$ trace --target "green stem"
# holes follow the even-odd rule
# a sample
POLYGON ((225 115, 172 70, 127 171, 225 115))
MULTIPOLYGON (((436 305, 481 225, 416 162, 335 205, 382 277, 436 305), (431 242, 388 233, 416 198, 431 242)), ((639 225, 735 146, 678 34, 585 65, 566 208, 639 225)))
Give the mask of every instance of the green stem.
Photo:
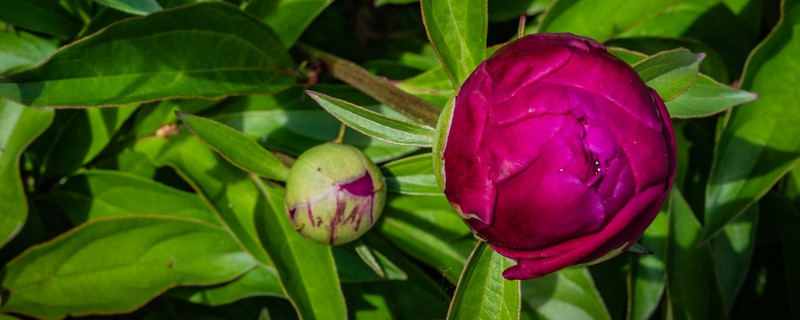
POLYGON ((336 78, 358 89, 381 103, 390 107, 397 111, 422 124, 435 127, 441 110, 428 102, 405 92, 391 84, 385 79, 373 74, 354 63, 336 56, 303 44, 298 43, 293 47, 296 52, 304 58, 322 64, 324 71, 336 78))

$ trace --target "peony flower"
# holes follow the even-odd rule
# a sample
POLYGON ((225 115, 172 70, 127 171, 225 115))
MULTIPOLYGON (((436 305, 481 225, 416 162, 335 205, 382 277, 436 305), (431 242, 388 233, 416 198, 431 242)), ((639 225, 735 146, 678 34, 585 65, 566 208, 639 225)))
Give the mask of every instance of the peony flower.
POLYGON ((540 277, 570 265, 597 262, 613 257, 635 244, 655 217, 668 194, 674 177, 676 153, 674 135, 665 105, 654 90, 650 89, 630 66, 608 53, 599 42, 571 34, 533 34, 508 44, 479 66, 463 84, 449 110, 444 111, 439 128, 439 159, 444 193, 474 233, 489 243, 498 253, 516 260, 517 264, 502 273, 508 279, 526 279, 540 277))
POLYGON ((285 209, 291 223, 303 236, 316 242, 334 245, 346 243, 355 240, 371 228, 379 217, 383 208, 386 196, 385 179, 375 164, 359 150, 352 146, 334 143, 328 143, 311 148, 300 155, 292 166, 286 185, 285 209))

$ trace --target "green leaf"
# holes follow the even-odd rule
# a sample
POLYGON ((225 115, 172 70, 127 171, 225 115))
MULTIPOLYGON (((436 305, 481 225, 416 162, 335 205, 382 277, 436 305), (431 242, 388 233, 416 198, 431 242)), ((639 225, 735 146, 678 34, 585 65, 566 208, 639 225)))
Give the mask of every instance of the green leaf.
POLYGON ((672 118, 686 118, 710 116, 726 110, 735 106, 752 101, 758 98, 758 95, 747 91, 735 89, 720 83, 703 74, 698 74, 696 81, 682 94, 675 99, 665 103, 672 118))
POLYGON ((584 267, 569 267, 543 277, 522 282, 522 300, 525 305, 536 312, 536 318, 543 319, 553 319, 596 320, 611 319, 602 299, 593 282, 589 271, 584 267))
POLYGON ((257 185, 266 201, 263 205, 262 222, 266 229, 262 242, 272 258, 285 290, 303 319, 346 319, 346 314, 344 296, 339 285, 339 281, 330 247, 307 240, 294 230, 285 215, 284 202, 284 190, 278 187, 266 184, 256 177, 250 179, 257 185))
POLYGON ((338 119, 352 128, 366 135, 394 144, 424 147, 430 147, 432 144, 434 132, 433 128, 394 118, 389 117, 353 104, 321 93, 311 91, 307 91, 308 95, 312 97, 319 105, 338 119))
POLYGON ((715 264, 710 246, 706 244, 698 247, 698 242, 701 231, 701 227, 690 207, 677 189, 672 189, 669 217, 670 230, 668 235, 666 256, 665 260, 667 276, 667 313, 672 314, 675 319, 713 319, 724 318, 726 314, 725 306, 715 264))
MULTIPOLYGON (((309 99, 302 87, 298 86, 273 95, 263 96, 236 97, 228 99, 215 108, 206 113, 209 117, 242 132, 255 139, 265 148, 297 156, 309 148, 336 139, 342 124, 318 105, 313 99, 309 99)), ((392 160, 415 151, 417 147, 394 145, 364 135, 354 130, 346 130, 343 141, 360 149, 376 163, 392 160)), ((403 119, 402 115, 385 106, 379 105, 374 101, 354 89, 340 86, 316 86, 314 90, 324 90, 326 93, 344 97, 353 102, 392 117, 403 119)))
POLYGON ((637 73, 640 75, 647 85, 657 91, 660 97, 665 101, 669 101, 674 99, 686 91, 696 78, 699 70, 699 65, 705 56, 704 52, 695 54, 685 49, 677 49, 675 50, 662 52, 640 61, 633 66, 637 73))
POLYGON ((253 0, 247 5, 246 11, 259 17, 268 25, 274 29, 286 48, 291 47, 310 24, 333 0, 253 0))
POLYGON ((754 205, 734 221, 726 226, 720 234, 711 241, 712 252, 717 269, 720 284, 727 311, 731 310, 748 273, 756 243, 756 231, 758 222, 759 210, 758 206, 754 205))
POLYGON ((181 298, 193 303, 214 306, 224 305, 250 297, 261 296, 267 296, 284 297, 285 295, 282 288, 276 271, 274 267, 261 266, 257 266, 243 275, 229 282, 218 285, 205 287, 189 286, 175 288, 167 292, 166 295, 181 298))
POLYGON ((332 250, 341 282, 353 283, 356 282, 382 282, 386 280, 404 280, 408 279, 408 275, 393 262, 380 252, 370 247, 362 242, 355 244, 352 243, 344 245, 332 247, 332 250))
POLYGON ((20 156, 27 146, 50 125, 55 113, 51 110, 31 109, 4 99, 0 98, 0 186, 0 213, 0 248, 21 230, 28 214, 28 206, 25 191, 19 170, 20 166, 20 156))
POLYGON ((161 11, 142 17, 131 18, 112 25, 100 32, 59 50, 44 64, 28 71, 0 79, 0 94, 23 104, 31 106, 74 107, 105 106, 181 97, 215 98, 236 94, 272 93, 284 89, 295 80, 286 73, 293 63, 277 37, 271 29, 235 7, 217 1, 161 11))
POLYGON ((189 114, 177 112, 178 116, 191 131, 195 135, 208 145, 212 149, 236 166, 245 170, 269 179, 285 181, 288 176, 289 170, 284 164, 271 153, 260 146, 254 141, 242 133, 216 121, 189 114))
POLYGON ((91 170, 69 178, 64 184, 45 194, 35 199, 39 201, 53 201, 75 225, 102 218, 117 216, 125 216, 145 214, 172 217, 177 217, 200 220, 213 225, 221 225, 218 217, 213 214, 197 195, 169 187, 148 179, 142 178, 133 174, 117 171, 91 170))
POLYGON ((423 21, 425 25, 428 37, 450 78, 454 88, 459 88, 461 84, 485 58, 488 20, 487 1, 472 1, 468 3, 464 1, 446 0, 422 0, 421 5, 423 21))
POLYGON ((387 191, 411 195, 425 195, 440 196, 444 194, 439 186, 433 173, 432 162, 432 154, 427 153, 408 157, 385 164, 381 168, 386 179, 387 187, 387 191))
POLYGON ((734 220, 762 196, 787 172, 797 163, 800 156, 800 125, 800 115, 797 111, 800 107, 795 91, 800 85, 800 62, 796 59, 800 54, 800 33, 794 31, 800 26, 800 2, 792 0, 784 2, 782 20, 764 42, 755 49, 748 60, 741 85, 742 89, 759 94, 758 100, 736 108, 731 112, 718 143, 706 193, 704 228, 701 243, 719 233, 729 223, 734 220))
POLYGON ((667 208, 665 204, 653 222, 646 230, 639 243, 651 250, 654 254, 646 255, 635 255, 631 257, 631 266, 628 277, 629 281, 629 300, 627 310, 627 318, 633 320, 646 320, 652 317, 660 303, 665 289, 665 269, 664 262, 666 241, 669 225, 667 208))
POLYGON ((73 172, 94 159, 109 143, 115 134, 136 109, 139 105, 132 105, 116 108, 110 108, 83 110, 57 110, 53 123, 31 147, 31 151, 37 154, 36 158, 40 183, 55 177, 59 177, 73 172))
POLYGON ((2 311, 10 311, 47 319, 55 319, 70 315, 125 312, 138 308, 150 299, 170 287, 183 284, 212 284, 229 280, 249 269, 255 264, 251 257, 241 250, 225 230, 198 220, 150 216, 129 216, 95 220, 70 231, 49 242, 33 247, 5 266, 3 287, 10 292, 2 307, 2 311))
POLYGON ((416 196, 389 196, 383 215, 374 228, 405 252, 442 272, 443 276, 452 282, 456 282, 475 244, 475 240, 470 231, 444 197, 416 196))
POLYGON ((51 40, 47 40, 22 31, 0 31, 0 75, 12 73, 20 71, 38 64, 48 58, 57 48, 57 43, 51 40))
POLYGON ((489 22, 499 22, 511 20, 516 21, 519 19, 521 14, 525 14, 528 16, 532 16, 543 12, 555 0, 502 0, 488 1, 489 22))
POLYGON ((495 252, 490 248, 486 242, 481 241, 475 247, 465 268, 462 273, 446 319, 520 319, 521 280, 512 281, 502 278, 502 272, 511 266, 508 259, 495 252))
POLYGON ((103 5, 128 13, 136 15, 146 15, 163 9, 161 7, 156 0, 93 0, 102 5, 103 5))
POLYGON ((0 20, 16 26, 38 32, 59 36, 63 38, 69 38, 76 34, 80 29, 80 22, 62 7, 59 2, 50 0, 0 0, 0 16, 0 20))

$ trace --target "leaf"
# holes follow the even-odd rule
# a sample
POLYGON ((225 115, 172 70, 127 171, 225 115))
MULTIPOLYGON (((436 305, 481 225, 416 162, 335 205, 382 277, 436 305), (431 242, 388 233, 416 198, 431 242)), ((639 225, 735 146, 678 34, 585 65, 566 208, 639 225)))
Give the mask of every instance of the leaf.
POLYGON ((634 1, 618 0, 594 1, 562 0, 554 3, 541 19, 537 32, 569 32, 592 38, 601 42, 606 42, 612 39, 649 37, 676 38, 693 38, 709 44, 715 51, 720 53, 732 76, 739 72, 745 57, 759 35, 758 27, 762 20, 760 5, 756 2, 748 0, 719 0, 685 1, 666 0, 634 1))
POLYGON ((475 247, 465 268, 462 273, 446 319, 520 319, 521 280, 512 281, 502 278, 502 271, 511 266, 508 259, 495 252, 486 243, 481 241, 475 247))
POLYGON ((750 207, 746 212, 724 228, 720 235, 714 238, 711 243, 713 257, 716 264, 720 284, 727 312, 730 312, 748 273, 756 244, 756 232, 758 221, 759 209, 757 205, 750 207))
POLYGON ((675 99, 665 103, 672 118, 686 118, 710 116, 741 104, 751 102, 758 98, 758 95, 747 91, 735 89, 722 84, 703 74, 698 74, 696 81, 682 94, 675 99))
POLYGON ((130 105, 117 108, 109 108, 85 110, 61 110, 57 111, 52 125, 42 134, 42 138, 33 143, 30 148, 32 152, 37 154, 38 184, 55 177, 60 177, 73 172, 94 159, 109 143, 115 134, 136 109, 139 105, 130 105))
POLYGON ((284 293, 274 267, 257 266, 243 275, 227 283, 206 287, 191 286, 174 288, 167 292, 166 295, 181 298, 193 303, 214 306, 224 305, 250 297, 259 296, 267 296, 284 297, 284 293))
POLYGON ((717 145, 706 194, 704 228, 700 242, 705 242, 720 232, 729 223, 734 220, 761 197, 787 172, 797 163, 800 156, 800 129, 800 112, 800 101, 793 92, 800 86, 800 64, 796 58, 800 53, 800 33, 793 32, 800 24, 800 1, 785 1, 782 19, 770 35, 752 53, 745 68, 741 88, 759 94, 760 99, 734 109, 731 113, 717 145))
POLYGON ((429 147, 432 145, 434 130, 429 127, 398 119, 385 116, 345 101, 323 94, 311 91, 306 91, 319 105, 338 119, 352 128, 366 135, 394 144, 424 147, 429 147))
MULTIPOLYGON (((261 96, 236 97, 228 99, 215 108, 206 113, 207 116, 246 134, 255 139, 265 148, 297 156, 309 148, 336 139, 342 124, 323 109, 312 99, 308 98, 302 87, 297 86, 273 95, 261 96)), ((416 147, 395 145, 365 136, 354 130, 346 130, 343 141, 360 149, 376 163, 383 162, 397 158, 415 151, 416 147)), ((350 101, 395 118, 404 118, 400 114, 385 106, 377 105, 375 101, 353 89, 340 86, 316 86, 314 90, 323 90, 327 93, 345 97, 350 101)))
POLYGON ((274 29, 286 48, 291 47, 310 24, 333 0, 256 0, 251 2, 246 6, 246 11, 259 17, 268 25, 274 29))
POLYGON ((0 186, 0 221, 0 249, 21 230, 28 214, 28 206, 24 186, 19 171, 21 154, 29 144, 49 126, 52 121, 54 112, 50 110, 29 109, 0 97, 0 186))
POLYGON ((475 240, 470 231, 444 197, 416 196, 389 196, 383 215, 374 228, 405 252, 442 272, 443 276, 452 282, 456 282, 475 244, 475 240))
POLYGON ((629 285, 627 319, 636 320, 644 320, 651 319, 662 299, 666 283, 664 262, 669 222, 668 209, 665 204, 653 222, 646 230, 639 242, 654 253, 650 255, 635 255, 631 257, 631 267, 628 273, 629 285))
POLYGON ((330 247, 309 241, 296 232, 285 216, 285 212, 283 204, 284 190, 278 187, 266 184, 257 178, 251 177, 252 181, 257 185, 266 201, 263 205, 262 224, 268 229, 263 232, 264 239, 262 243, 271 256, 287 294, 293 302, 302 319, 346 319, 346 310, 344 296, 339 285, 339 281, 330 247))
POLYGON ((294 65, 279 40, 271 29, 233 6, 219 2, 211 2, 161 11, 142 17, 131 18, 112 25, 102 31, 59 50, 45 63, 34 69, 0 79, 0 94, 28 106, 75 107, 107 106, 180 97, 216 98, 236 94, 272 93, 287 88, 294 80, 286 71, 294 65), (202 44, 215 43, 211 48, 202 44))
POLYGON ((62 185, 36 199, 38 201, 53 201, 75 225, 105 217, 139 215, 144 214, 200 220, 210 224, 221 226, 219 218, 213 214, 197 195, 169 187, 148 179, 142 178, 132 174, 118 171, 90 170, 70 178, 62 185))
POLYGON ((406 273, 382 254, 362 243, 358 244, 351 243, 346 245, 334 246, 331 248, 336 264, 341 283, 351 283, 382 282, 386 280, 406 280, 408 277, 406 273))
POLYGON ((522 282, 522 302, 537 313, 539 319, 562 319, 586 320, 612 319, 609 314, 593 282, 590 274, 585 267, 569 267, 543 277, 522 282))
POLYGON ((455 93, 453 86, 448 77, 448 75, 442 66, 439 65, 415 76, 401 81, 394 82, 394 85, 406 92, 430 102, 439 107, 444 107, 447 102, 455 93))
POLYGON ((58 2, 50 0, 0 0, 0 7, 4 9, 0 11, 0 20, 32 31, 40 32, 65 38, 71 37, 79 31, 81 26, 79 21, 68 13, 58 2))
POLYGON ((508 0, 504 1, 488 1, 489 22, 499 22, 511 20, 517 21, 522 13, 528 16, 532 16, 540 13, 546 9, 555 0, 508 0))
POLYGON ((427 153, 408 157, 391 162, 381 166, 382 171, 386 179, 387 187, 387 191, 411 195, 425 195, 440 196, 444 194, 439 186, 433 173, 432 162, 432 154, 427 153))
POLYGON ((675 319, 716 319, 725 317, 726 312, 717 271, 710 246, 706 245, 697 246, 702 229, 691 209, 677 189, 672 189, 669 219, 670 228, 668 236, 665 261, 667 276, 667 313, 673 315, 675 319))
POLYGON ((488 20, 487 1, 475 1, 469 2, 450 0, 422 0, 421 5, 423 21, 428 37, 450 78, 454 88, 459 88, 461 84, 485 58, 488 20))
POLYGON ((33 247, 6 265, 3 287, 10 291, 1 309, 47 319, 55 319, 70 315, 126 312, 137 308, 169 287, 184 284, 211 284, 226 281, 253 267, 255 262, 237 246, 225 230, 198 220, 149 216, 129 216, 95 220, 70 231, 49 242, 33 247))
POLYGON ((647 85, 657 91, 660 97, 665 101, 673 100, 687 90, 695 80, 699 70, 699 65, 705 56, 704 52, 695 54, 685 49, 675 49, 677 50, 668 51, 657 54, 640 61, 633 66, 637 73, 640 75, 647 85))
POLYGON ((260 146, 254 141, 242 133, 213 120, 189 114, 177 112, 178 116, 191 131, 195 135, 227 160, 238 167, 266 178, 281 181, 285 181, 288 176, 289 170, 284 164, 271 153, 260 146))
POLYGON ((161 7, 156 0, 93 0, 102 5, 103 5, 128 13, 136 15, 146 15, 163 9, 161 7))
POLYGON ((38 64, 48 58, 57 48, 57 42, 38 37, 26 32, 18 31, 0 31, 0 75, 16 72, 20 71, 38 64))

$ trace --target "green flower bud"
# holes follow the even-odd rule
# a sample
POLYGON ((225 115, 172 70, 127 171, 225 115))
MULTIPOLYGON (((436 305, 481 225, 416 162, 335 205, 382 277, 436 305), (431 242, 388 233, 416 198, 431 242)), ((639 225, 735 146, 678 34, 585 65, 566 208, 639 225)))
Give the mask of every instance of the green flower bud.
POLYGON ((346 243, 356 239, 370 229, 379 217, 384 205, 386 196, 385 179, 375 164, 359 150, 352 146, 335 143, 327 143, 312 148, 301 154, 291 168, 286 185, 285 207, 290 223, 305 237, 314 241, 333 245, 346 243))

